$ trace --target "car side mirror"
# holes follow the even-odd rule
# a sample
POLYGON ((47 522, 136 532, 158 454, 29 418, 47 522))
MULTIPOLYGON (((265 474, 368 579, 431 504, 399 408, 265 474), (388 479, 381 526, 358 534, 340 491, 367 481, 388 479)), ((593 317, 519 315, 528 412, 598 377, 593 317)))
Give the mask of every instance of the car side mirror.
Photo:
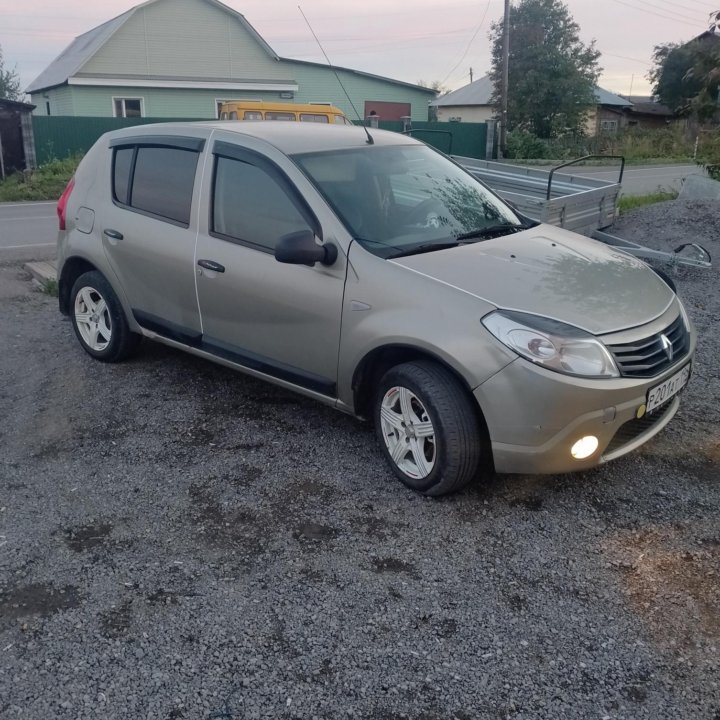
POLYGON ((330 243, 318 245, 313 232, 308 229, 287 234, 281 237, 276 244, 274 253, 276 260, 282 263, 313 266, 318 262, 324 265, 332 265, 337 258, 338 252, 336 246, 330 243))

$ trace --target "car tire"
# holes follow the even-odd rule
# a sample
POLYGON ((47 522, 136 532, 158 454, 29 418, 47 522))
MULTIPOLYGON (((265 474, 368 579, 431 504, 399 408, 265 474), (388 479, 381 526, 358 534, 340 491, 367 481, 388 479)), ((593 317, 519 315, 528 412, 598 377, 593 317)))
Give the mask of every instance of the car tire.
POLYGON ((378 386, 373 409, 376 432, 382 449, 393 471, 407 487, 428 496, 440 496, 457 491, 470 482, 478 471, 483 454, 484 441, 479 418, 470 395, 453 374, 433 361, 414 361, 395 366, 386 372, 378 386))
POLYGON ((103 275, 97 271, 89 271, 78 277, 72 288, 70 296, 70 315, 76 335, 83 349, 95 359, 105 362, 118 362, 128 357, 137 347, 141 340, 141 336, 130 331, 123 309, 115 293, 103 275))

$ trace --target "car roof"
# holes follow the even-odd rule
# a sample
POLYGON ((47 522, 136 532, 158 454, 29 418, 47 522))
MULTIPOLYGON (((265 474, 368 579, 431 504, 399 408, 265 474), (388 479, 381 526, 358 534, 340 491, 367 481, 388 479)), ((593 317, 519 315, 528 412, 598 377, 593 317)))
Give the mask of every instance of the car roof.
MULTIPOLYGON (((218 130, 240 136, 256 138, 267 142, 288 155, 329 150, 350 149, 370 146, 364 127, 355 126, 313 123, 273 121, 235 121, 219 120, 215 121, 164 123, 135 126, 111 133, 111 137, 136 137, 144 135, 158 135, 165 131, 172 135, 193 134, 193 129, 218 130)), ((418 141, 400 133, 368 128, 374 145, 420 145, 418 141)))

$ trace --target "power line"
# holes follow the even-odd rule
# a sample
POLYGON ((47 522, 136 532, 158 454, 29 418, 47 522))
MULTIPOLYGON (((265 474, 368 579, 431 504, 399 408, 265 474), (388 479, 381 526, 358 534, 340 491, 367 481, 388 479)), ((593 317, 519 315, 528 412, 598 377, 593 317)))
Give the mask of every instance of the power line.
POLYGON ((670 21, 687 25, 693 27, 697 30, 697 24, 666 15, 651 11, 628 3, 621 0, 614 0, 612 1, 647 15, 653 15, 670 21))
MULTIPOLYGON (((679 8, 680 10, 709 18, 710 12, 706 12, 698 8, 692 8, 688 6, 680 4, 671 0, 658 0, 656 1, 670 6, 674 8, 679 8)), ((664 8, 658 8, 663 11, 664 11, 664 8)))
MULTIPOLYGON (((688 18, 687 15, 684 15, 674 10, 659 7, 655 4, 646 0, 634 0, 634 1, 650 8, 654 11, 657 10, 666 15, 670 16, 670 19, 677 20, 693 20, 693 18, 688 18)), ((657 14, 655 11, 653 14, 657 14)))
POLYGON ((440 84, 443 85, 452 74, 463 61, 465 58, 475 38, 479 32, 485 20, 492 0, 488 0, 483 16, 469 41, 461 58, 445 77, 440 84))
POLYGON ((643 64, 649 66, 653 64, 647 61, 616 54, 606 52, 602 52, 602 55, 605 56, 613 57, 627 60, 643 64))

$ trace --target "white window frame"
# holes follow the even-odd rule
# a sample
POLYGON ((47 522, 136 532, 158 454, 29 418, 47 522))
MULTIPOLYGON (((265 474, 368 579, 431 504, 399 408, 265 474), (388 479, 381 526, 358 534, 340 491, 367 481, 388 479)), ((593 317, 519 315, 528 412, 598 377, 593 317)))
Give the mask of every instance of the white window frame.
POLYGON ((618 128, 618 121, 613 119, 601 119, 600 122, 600 127, 601 131, 610 132, 617 132, 618 128))
POLYGON ((125 96, 112 96, 111 100, 113 117, 127 117, 126 113, 120 116, 116 115, 115 107, 115 103, 119 100, 123 101, 123 112, 125 112, 125 100, 140 100, 140 117, 146 117, 145 112, 144 97, 138 96, 139 97, 125 96))

